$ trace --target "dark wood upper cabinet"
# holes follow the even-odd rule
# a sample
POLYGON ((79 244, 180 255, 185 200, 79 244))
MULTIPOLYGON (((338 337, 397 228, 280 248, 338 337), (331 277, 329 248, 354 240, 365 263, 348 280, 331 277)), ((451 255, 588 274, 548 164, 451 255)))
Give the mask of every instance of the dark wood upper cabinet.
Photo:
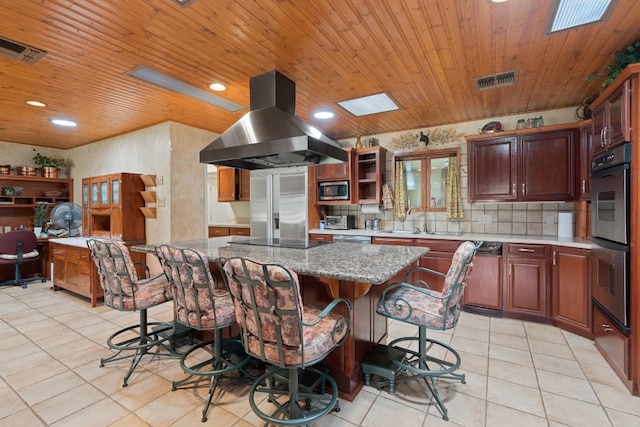
POLYGON ((575 163, 577 132, 574 128, 564 130, 533 132, 501 137, 492 136, 484 138, 475 138, 469 141, 468 150, 469 176, 469 198, 471 202, 502 201, 573 201, 575 192, 575 163))
POLYGON ((316 181, 348 180, 351 180, 352 160, 352 149, 349 147, 344 149, 348 154, 348 161, 342 162, 323 164, 315 166, 315 175, 316 181))
POLYGON ((499 201, 511 201, 516 199, 517 173, 517 137, 507 137, 501 138, 495 137, 484 140, 477 140, 469 142, 468 149, 469 177, 469 198, 471 202, 486 200, 499 201))
POLYGON ((597 155, 617 145, 631 140, 631 82, 629 78, 618 88, 601 104, 595 109, 592 116, 593 134, 593 154, 597 155))

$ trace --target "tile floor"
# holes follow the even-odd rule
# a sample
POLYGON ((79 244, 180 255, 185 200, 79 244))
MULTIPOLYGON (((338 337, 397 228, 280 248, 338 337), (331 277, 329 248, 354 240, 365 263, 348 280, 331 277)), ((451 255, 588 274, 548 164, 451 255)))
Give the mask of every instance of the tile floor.
MULTIPOLYGON (((467 374, 467 384, 440 382, 450 417, 450 422, 444 422, 418 381, 401 383, 395 395, 366 386, 353 402, 341 400, 341 411, 324 417, 313 426, 514 426, 640 426, 640 398, 630 395, 589 340, 547 325, 503 319, 498 319, 463 313, 457 327, 450 333, 430 333, 459 350, 463 360, 461 370, 467 374)), ((99 368, 98 360, 110 353, 103 343, 116 328, 135 323, 139 315, 119 312, 100 305, 92 309, 87 301, 64 291, 52 292, 49 283, 31 283, 27 289, 16 287, 0 288, 0 426, 199 426, 206 389, 170 391, 171 380, 183 377, 177 361, 169 359, 145 360, 132 376, 128 388, 120 387, 128 363, 112 364, 99 368)), ((260 425, 246 399, 247 383, 236 383, 216 396, 206 424, 215 427, 260 425)), ((389 323, 390 337, 413 335, 417 331, 400 323, 389 323)), ((149 310, 153 320, 172 320, 171 304, 149 310)))

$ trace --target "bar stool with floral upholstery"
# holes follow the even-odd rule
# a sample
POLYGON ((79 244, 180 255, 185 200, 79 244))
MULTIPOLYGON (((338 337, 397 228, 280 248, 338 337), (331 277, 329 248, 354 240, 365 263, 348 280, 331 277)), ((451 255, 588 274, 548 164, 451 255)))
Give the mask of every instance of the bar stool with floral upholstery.
POLYGON ((207 421, 207 413, 220 378, 235 375, 235 378, 250 378, 243 370, 252 358, 244 352, 241 342, 237 339, 229 338, 223 339, 222 330, 236 323, 235 308, 229 292, 225 286, 218 286, 217 280, 212 276, 206 256, 196 250, 180 248, 165 244, 156 247, 156 254, 173 289, 173 299, 177 322, 199 331, 213 331, 213 339, 204 341, 193 346, 184 353, 180 360, 181 368, 188 374, 186 378, 173 382, 172 390, 189 386, 195 387, 205 379, 209 379, 209 394, 202 413, 202 422, 207 421))
POLYGON ((335 298, 323 310, 304 306, 301 298, 299 281, 296 273, 279 264, 261 262, 239 257, 234 257, 220 262, 235 304, 236 317, 242 331, 242 338, 246 352, 271 365, 254 383, 249 394, 250 405, 255 414, 268 424, 283 425, 287 426, 308 424, 333 410, 339 410, 337 384, 327 371, 313 366, 318 364, 337 346, 341 345, 350 333, 351 304, 343 298, 335 298), (277 407, 272 414, 266 414, 258 405, 266 395, 268 401, 277 407))
POLYGON ((174 338, 176 329, 172 323, 164 322, 148 322, 147 309, 172 300, 170 285, 163 272, 144 279, 139 278, 127 247, 121 241, 109 241, 89 239, 87 243, 91 256, 97 268, 104 295, 105 306, 121 311, 139 311, 139 323, 120 330, 111 335, 107 340, 108 347, 117 352, 113 355, 100 360, 100 366, 131 357, 131 363, 123 381, 123 387, 127 386, 131 374, 144 356, 177 358, 181 355, 172 349, 173 344, 166 344, 174 338))
MULTIPOLYGON (((460 314, 460 304, 475 253, 480 244, 467 241, 459 245, 454 255, 449 269, 446 274, 422 267, 416 267, 407 273, 403 282, 390 284, 381 295, 377 305, 377 313, 386 317, 418 326, 418 336, 402 337, 394 340, 386 346, 386 358, 395 368, 392 372, 392 377, 378 383, 378 388, 390 385, 389 392, 394 394, 396 383, 413 379, 423 379, 442 414, 444 420, 448 420, 448 413, 437 387, 439 379, 453 379, 465 383, 465 374, 456 372, 462 363, 459 353, 449 345, 427 337, 426 329, 439 330, 448 330, 455 326, 460 314), (444 285, 441 292, 430 289, 426 280, 429 274, 444 277, 444 285)), ((371 373, 388 372, 379 368, 386 364, 375 351, 362 361, 363 371, 367 377, 371 373)))

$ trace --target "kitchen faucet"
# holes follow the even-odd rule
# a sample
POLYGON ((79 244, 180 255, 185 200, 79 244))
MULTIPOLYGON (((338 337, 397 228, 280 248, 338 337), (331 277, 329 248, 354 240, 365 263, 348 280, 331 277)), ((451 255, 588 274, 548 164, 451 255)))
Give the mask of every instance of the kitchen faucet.
POLYGON ((407 215, 410 215, 413 211, 418 210, 423 213, 424 218, 423 227, 423 231, 426 233, 428 233, 427 226, 427 212, 422 208, 418 206, 413 206, 415 207, 411 207, 407 212, 407 215))

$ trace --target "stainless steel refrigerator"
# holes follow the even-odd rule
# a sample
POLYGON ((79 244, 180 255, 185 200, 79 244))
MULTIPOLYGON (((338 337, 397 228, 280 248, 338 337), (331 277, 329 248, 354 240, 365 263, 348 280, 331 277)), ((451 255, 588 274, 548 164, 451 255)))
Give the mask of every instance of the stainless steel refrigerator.
POLYGON ((291 242, 295 244, 306 246, 308 242, 308 181, 307 166, 297 167, 256 170, 251 171, 250 188, 251 234, 252 238, 264 238, 278 246, 283 246, 282 242, 291 242))

